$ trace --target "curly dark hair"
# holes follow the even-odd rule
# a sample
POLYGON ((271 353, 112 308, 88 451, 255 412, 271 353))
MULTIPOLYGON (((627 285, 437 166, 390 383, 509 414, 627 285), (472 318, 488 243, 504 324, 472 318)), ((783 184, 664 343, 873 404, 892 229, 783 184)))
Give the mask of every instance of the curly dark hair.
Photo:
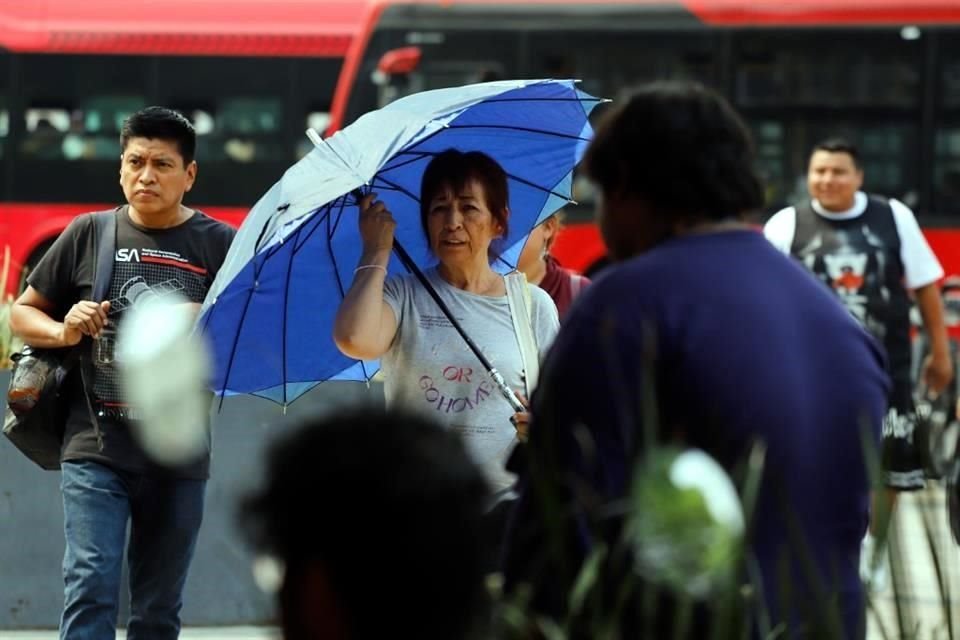
POLYGON ((667 215, 679 220, 720 220, 742 215, 761 207, 764 201, 763 186, 753 166, 754 154, 751 136, 745 124, 726 100, 713 90, 692 82, 657 82, 643 86, 629 96, 625 102, 606 114, 599 125, 584 160, 585 173, 607 193, 618 193, 637 197, 645 201, 660 215, 667 215))
POLYGON ((431 640, 466 638, 487 613, 483 577, 487 547, 482 535, 483 512, 490 494, 481 470, 471 461, 458 434, 416 415, 362 408, 313 419, 274 443, 268 453, 265 486, 242 502, 240 524, 256 547, 275 554, 287 568, 281 598, 282 608, 303 606, 300 582, 304 571, 313 565, 321 568, 353 639, 377 639, 405 633, 431 640))

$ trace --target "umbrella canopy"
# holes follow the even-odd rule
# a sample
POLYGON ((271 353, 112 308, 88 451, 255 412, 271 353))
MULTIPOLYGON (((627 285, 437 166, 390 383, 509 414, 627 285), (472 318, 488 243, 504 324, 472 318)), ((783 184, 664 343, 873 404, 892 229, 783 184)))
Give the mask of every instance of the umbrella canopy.
MULTIPOLYGON (((587 116, 600 100, 579 91, 573 80, 497 81, 410 95, 363 117, 323 142, 296 164, 261 198, 244 221, 200 312, 199 326, 212 347, 214 370, 211 387, 218 395, 255 394, 286 405, 325 380, 367 380, 380 368, 377 362, 359 362, 341 354, 332 338, 333 319, 350 284, 363 247, 358 228, 357 189, 376 192, 398 221, 395 236, 420 268, 436 264, 421 226, 419 198, 421 176, 433 156, 449 148, 487 153, 504 167, 509 179, 509 234, 493 267, 502 272, 511 270, 531 229, 571 201, 572 173, 593 133, 587 116)), ((407 272, 395 256, 388 265, 390 274, 407 272)))

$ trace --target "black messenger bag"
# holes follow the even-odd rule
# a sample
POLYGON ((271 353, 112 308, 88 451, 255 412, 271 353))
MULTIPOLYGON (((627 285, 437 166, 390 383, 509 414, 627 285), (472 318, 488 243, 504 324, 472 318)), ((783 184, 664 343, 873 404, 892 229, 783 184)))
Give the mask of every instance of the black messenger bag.
MULTIPOLYGON (((80 349, 87 343, 85 339, 77 347, 58 349, 43 349, 26 346, 11 358, 14 362, 7 393, 7 404, 4 417, 3 434, 28 458, 44 469, 55 470, 60 469, 60 457, 66 422, 69 412, 69 398, 61 392, 63 383, 71 369, 80 363, 80 349)), ((116 231, 116 211, 90 213, 95 231, 93 242, 97 259, 94 269, 93 300, 104 298, 111 277, 116 231)))

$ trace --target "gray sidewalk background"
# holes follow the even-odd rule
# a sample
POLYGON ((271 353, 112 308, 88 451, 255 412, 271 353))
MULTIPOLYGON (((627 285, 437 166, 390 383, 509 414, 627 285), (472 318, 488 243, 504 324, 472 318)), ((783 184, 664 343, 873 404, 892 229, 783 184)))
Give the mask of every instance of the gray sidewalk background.
MULTIPOLYGON (((383 404, 381 385, 367 386, 361 383, 332 382, 321 385, 290 406, 284 415, 279 405, 254 397, 228 397, 221 412, 214 415, 212 472, 207 489, 205 514, 195 557, 185 590, 182 617, 184 625, 191 628, 186 638, 219 638, 260 639, 269 637, 269 631, 243 625, 269 625, 274 619, 273 599, 257 589, 251 574, 252 553, 236 528, 237 499, 261 483, 264 450, 272 439, 300 423, 307 416, 341 410, 348 405, 366 403, 383 404), (206 627, 230 627, 221 630, 206 627)), ((63 553, 62 506, 59 489, 60 472, 44 471, 23 457, 5 438, 0 438, 0 638, 54 638, 48 632, 32 636, 10 635, 13 630, 56 629, 62 602, 61 562, 63 553)), ((128 615, 126 568, 119 616, 122 627, 128 615)), ((0 372, 0 388, 7 388, 7 372, 0 372)), ((304 496, 309 498, 309 487, 304 487, 304 496)))

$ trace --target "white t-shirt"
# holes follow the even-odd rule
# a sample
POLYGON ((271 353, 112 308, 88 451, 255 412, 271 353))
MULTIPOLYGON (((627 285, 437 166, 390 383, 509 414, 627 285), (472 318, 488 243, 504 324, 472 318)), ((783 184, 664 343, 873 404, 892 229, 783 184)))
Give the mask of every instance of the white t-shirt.
MULTIPOLYGON (((501 491, 512 486, 515 478, 503 468, 516 441, 516 430, 509 420, 514 412, 478 359, 421 284, 411 275, 389 277, 384 286, 384 298, 393 310, 398 322, 397 334, 391 347, 381 360, 384 377, 384 392, 387 406, 399 406, 422 413, 460 432, 471 456, 483 469, 494 491, 501 491)), ((506 296, 493 297, 474 294, 455 288, 441 278, 435 269, 429 269, 426 275, 461 326, 500 373, 510 388, 524 393, 522 359, 506 296)), ((549 295, 538 287, 530 286, 533 331, 542 361, 559 328, 557 309, 549 295)))
MULTIPOLYGON (((912 211, 904 204, 894 198, 889 200, 900 241, 900 255, 905 274, 904 283, 907 289, 914 290, 935 282, 944 276, 944 272, 938 260, 924 237, 912 211)), ((794 207, 787 207, 774 214, 764 227, 764 234, 773 245, 789 256, 796 229, 796 212, 794 207)), ((811 202, 812 208, 819 215, 830 220, 847 220, 856 218, 863 214, 868 204, 868 198, 864 192, 860 191, 855 194, 854 206, 845 212, 827 212, 815 198, 811 202)))

